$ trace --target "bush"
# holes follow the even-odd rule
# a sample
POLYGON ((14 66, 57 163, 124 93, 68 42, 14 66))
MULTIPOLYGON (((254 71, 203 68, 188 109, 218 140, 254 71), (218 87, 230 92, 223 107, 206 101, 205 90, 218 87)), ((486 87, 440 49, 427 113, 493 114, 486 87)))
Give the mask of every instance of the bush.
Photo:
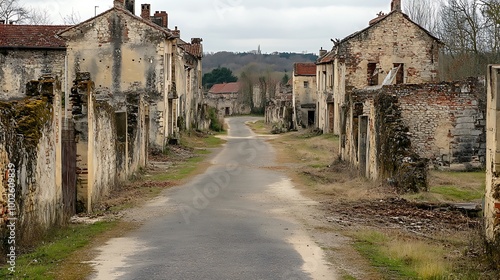
POLYGON ((209 114, 210 124, 209 129, 213 131, 220 132, 224 130, 223 127, 223 121, 222 123, 218 116, 217 111, 215 108, 209 108, 208 112, 209 114))

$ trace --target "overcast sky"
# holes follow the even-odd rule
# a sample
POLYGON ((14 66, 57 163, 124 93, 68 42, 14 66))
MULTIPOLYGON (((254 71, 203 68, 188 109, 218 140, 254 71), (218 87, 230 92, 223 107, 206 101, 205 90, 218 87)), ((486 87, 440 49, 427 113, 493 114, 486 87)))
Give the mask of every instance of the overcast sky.
MULTIPOLYGON (((181 0, 136 0, 136 14, 140 16, 140 3, 150 3, 152 12, 164 10, 169 14, 169 28, 176 26, 181 30, 181 38, 187 41, 194 37, 203 37, 204 52, 231 51, 242 52, 254 50, 260 45, 263 53, 271 53, 275 51, 286 52, 317 52, 322 47, 329 50, 332 46, 331 38, 342 38, 367 26, 369 20, 375 17, 378 12, 382 11, 386 13, 390 11, 390 0, 181 0)), ((74 12, 80 15, 82 21, 94 16, 94 6, 100 6, 96 9, 98 14, 112 7, 113 0, 18 0, 26 6, 45 9, 50 14, 54 24, 60 24, 64 16, 74 12)))

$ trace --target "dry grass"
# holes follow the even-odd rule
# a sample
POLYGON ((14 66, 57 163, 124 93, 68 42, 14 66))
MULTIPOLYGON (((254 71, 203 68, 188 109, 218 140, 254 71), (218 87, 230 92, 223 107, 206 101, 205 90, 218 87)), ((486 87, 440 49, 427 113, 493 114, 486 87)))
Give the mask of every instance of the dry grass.
POLYGON ((424 241, 416 240, 412 238, 400 238, 388 241, 385 246, 385 253, 392 258, 403 260, 404 263, 412 268, 420 278, 427 279, 438 278, 447 274, 450 270, 450 265, 446 260, 447 254, 447 250, 441 246, 436 244, 429 244, 424 241))

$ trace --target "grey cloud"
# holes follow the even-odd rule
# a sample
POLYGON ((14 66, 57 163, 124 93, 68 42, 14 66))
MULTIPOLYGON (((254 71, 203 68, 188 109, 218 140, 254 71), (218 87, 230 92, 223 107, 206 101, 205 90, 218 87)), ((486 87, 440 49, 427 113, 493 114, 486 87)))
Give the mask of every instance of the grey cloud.
MULTIPOLYGON (((136 0, 136 14, 140 15, 140 3, 145 2, 150 3, 152 12, 163 10, 169 12, 169 24, 171 28, 178 26, 181 30, 181 35, 186 41, 193 37, 203 37, 206 51, 228 50, 238 51, 254 50, 259 43, 267 52, 278 51, 298 51, 305 50, 314 51, 322 46, 330 49, 330 38, 342 38, 358 30, 367 26, 369 20, 374 17, 377 12, 389 10, 390 0, 272 0, 187 0, 183 1, 147 0, 136 0)), ((51 12, 54 23, 61 23, 61 15, 71 14, 72 9, 80 14, 82 21, 94 16, 94 6, 99 6, 97 13, 103 12, 112 6, 112 0, 88 0, 84 2, 73 0, 27 0, 23 2, 28 6, 47 6, 51 12)))

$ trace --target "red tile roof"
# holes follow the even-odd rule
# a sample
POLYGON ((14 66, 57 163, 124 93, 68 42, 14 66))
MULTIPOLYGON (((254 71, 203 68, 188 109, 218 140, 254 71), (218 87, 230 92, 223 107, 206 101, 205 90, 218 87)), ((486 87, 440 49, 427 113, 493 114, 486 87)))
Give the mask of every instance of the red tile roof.
POLYGON ((64 41, 56 37, 57 33, 69 27, 70 26, 46 25, 20 25, 0 24, 0 48, 55 48, 64 49, 66 45, 64 41))
POLYGON ((179 46, 185 50, 185 51, 194 56, 200 58, 203 56, 202 45, 200 44, 193 44, 187 43, 185 44, 179 44, 179 46))
POLYGON ((318 59, 317 64, 321 64, 330 63, 334 61, 335 57, 335 53, 333 50, 327 53, 323 56, 318 59))
POLYGON ((217 84, 213 85, 211 89, 210 88, 209 93, 216 94, 232 93, 236 93, 239 92, 240 88, 240 83, 238 82, 231 82, 233 83, 229 83, 217 84))
POLYGON ((295 63, 294 66, 294 75, 297 76, 315 76, 316 74, 316 64, 314 63, 295 63))

